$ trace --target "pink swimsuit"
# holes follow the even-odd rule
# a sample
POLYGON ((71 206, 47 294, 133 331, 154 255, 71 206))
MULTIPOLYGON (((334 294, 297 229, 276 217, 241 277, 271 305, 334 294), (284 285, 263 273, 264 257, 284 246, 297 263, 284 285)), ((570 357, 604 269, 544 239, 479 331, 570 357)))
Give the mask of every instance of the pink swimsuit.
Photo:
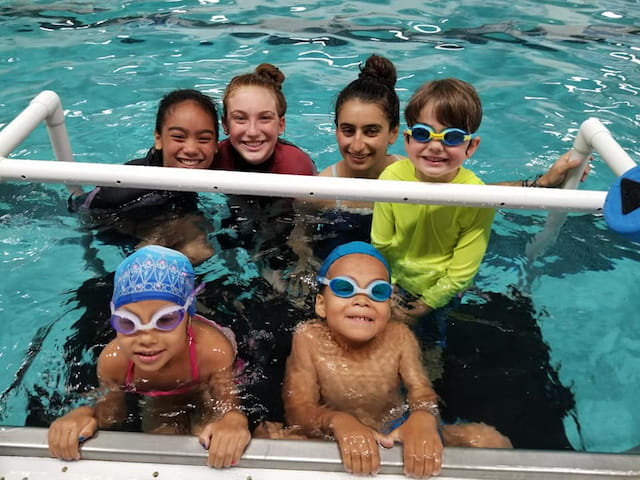
MULTIPOLYGON (((192 325, 190 324, 187 329, 187 333, 189 338, 189 355, 191 371, 191 382, 179 388, 168 390, 153 390, 143 391, 137 390, 133 384, 134 370, 134 363, 129 360, 123 391, 130 393, 135 393, 153 397, 159 396, 176 395, 185 393, 194 389, 198 382, 199 378, 199 371, 197 363, 197 358, 195 342, 192 325)), ((194 316, 200 320, 212 325, 219 329, 231 343, 235 354, 237 353, 237 347, 234 334, 229 328, 221 326, 211 320, 196 314, 194 316)))

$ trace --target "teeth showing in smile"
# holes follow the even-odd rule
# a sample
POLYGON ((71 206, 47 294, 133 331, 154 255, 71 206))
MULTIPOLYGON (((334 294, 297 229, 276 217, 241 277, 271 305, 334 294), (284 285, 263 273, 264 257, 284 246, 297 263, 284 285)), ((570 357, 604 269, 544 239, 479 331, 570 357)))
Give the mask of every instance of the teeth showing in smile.
POLYGON ((198 165, 201 161, 196 159, 186 159, 183 158, 179 159, 180 164, 181 163, 188 166, 194 166, 198 165))
POLYGON ((351 320, 362 322, 370 322, 373 320, 369 317, 361 316, 349 316, 348 318, 351 320))

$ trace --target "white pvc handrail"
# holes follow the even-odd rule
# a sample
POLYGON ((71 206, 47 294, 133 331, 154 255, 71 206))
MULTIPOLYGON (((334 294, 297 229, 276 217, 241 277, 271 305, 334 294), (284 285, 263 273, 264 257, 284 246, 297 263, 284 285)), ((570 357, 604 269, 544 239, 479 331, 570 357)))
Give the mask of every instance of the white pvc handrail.
MULTIPOLYGON (((582 123, 574 142, 572 155, 576 157, 586 158, 585 165, 592 151, 596 151, 603 159, 616 176, 620 176, 637 165, 631 158, 613 138, 609 130, 596 118, 591 117, 582 123)), ((569 184, 569 188, 576 188, 583 170, 578 168, 568 174, 567 184, 569 184)))
POLYGON ((260 173, 239 172, 125 165, 114 165, 6 159, 0 159, 0 179, 5 180, 20 180, 34 182, 67 183, 136 188, 145 188, 252 195, 393 202, 398 203, 419 203, 524 209, 569 210, 579 212, 599 212, 602 208, 607 192, 552 189, 531 189, 486 185, 436 184, 411 182, 260 173))
MULTIPOLYGON (((0 157, 6 157, 32 133, 42 122, 46 124, 50 141, 54 151, 55 159, 62 161, 73 161, 73 155, 64 119, 64 113, 59 96, 54 91, 43 91, 35 97, 25 109, 11 122, 0 131, 0 157)), ((67 184, 69 191, 77 194, 80 190, 77 185, 67 184)))
MULTIPOLYGON (((588 165, 592 150, 598 152, 613 172, 618 176, 635 167, 635 163, 613 138, 607 128, 597 118, 589 118, 581 125, 573 145, 571 156, 571 160, 579 160, 580 166, 569 172, 562 188, 567 189, 577 189, 582 175, 588 165)), ((528 260, 532 261, 547 251, 550 246, 554 244, 567 217, 567 211, 551 211, 547 217, 544 228, 535 235, 525 248, 525 254, 528 260)))
MULTIPOLYGON (((0 132, 0 180, 22 180, 65 184, 76 193, 78 184, 226 193, 271 196, 433 204, 585 212, 598 212, 602 210, 607 192, 595 191, 570 191, 558 189, 527 189, 499 186, 435 184, 358 179, 281 175, 239 172, 211 171, 116 165, 67 163, 73 158, 59 98, 54 92, 44 91, 35 98, 26 109, 0 132), (46 122, 50 137, 58 162, 23 160, 11 160, 4 158, 32 132, 42 121, 46 122)), ((582 124, 574 144, 573 155, 580 158, 582 166, 570 172, 565 188, 575 188, 588 162, 592 149, 596 150, 617 175, 636 165, 598 119, 590 118, 582 124)))

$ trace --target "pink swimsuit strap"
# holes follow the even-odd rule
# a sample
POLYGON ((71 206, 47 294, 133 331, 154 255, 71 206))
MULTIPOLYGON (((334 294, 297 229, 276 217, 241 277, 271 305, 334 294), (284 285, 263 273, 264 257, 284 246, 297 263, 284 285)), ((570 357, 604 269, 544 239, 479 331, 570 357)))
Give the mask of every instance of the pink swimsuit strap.
POLYGON ((234 355, 237 355, 237 344, 235 335, 233 331, 229 327, 225 327, 220 325, 214 321, 196 313, 193 318, 196 318, 204 323, 211 325, 218 329, 225 337, 230 343, 233 349, 234 355))
POLYGON ((191 324, 188 325, 187 331, 189 339, 189 352, 191 375, 191 383, 176 389, 168 390, 157 390, 141 391, 137 390, 133 384, 134 370, 135 366, 133 362, 129 361, 123 390, 127 392, 140 394, 153 397, 160 396, 183 394, 192 390, 199 379, 199 371, 197 363, 197 356, 195 348, 195 339, 193 333, 193 329, 191 324))

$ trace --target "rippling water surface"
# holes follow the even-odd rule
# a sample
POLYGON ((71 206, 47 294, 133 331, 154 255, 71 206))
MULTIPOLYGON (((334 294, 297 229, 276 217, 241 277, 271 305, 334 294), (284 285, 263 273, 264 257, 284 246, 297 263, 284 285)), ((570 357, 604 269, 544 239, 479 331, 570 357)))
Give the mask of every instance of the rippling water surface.
MULTIPOLYGON (((483 100, 482 146, 468 165, 486 181, 533 177, 571 146, 580 123, 592 115, 604 122, 624 149, 637 161, 640 94, 640 26, 637 1, 569 2, 456 2, 376 1, 270 2, 202 0, 198 2, 122 2, 0 1, 0 127, 6 125, 39 92, 49 88, 60 95, 77 162, 120 163, 143 154, 150 145, 158 98, 173 88, 199 88, 219 100, 226 84, 236 74, 247 72, 263 61, 277 64, 287 76, 284 86, 289 105, 285 137, 306 149, 321 169, 339 159, 334 139, 332 106, 338 91, 358 74, 358 64, 375 52, 394 60, 399 74, 397 88, 403 106, 416 86, 434 77, 455 76, 475 84, 483 100)), ((544 213, 504 211, 497 215, 492 241, 477 281, 479 290, 513 298, 514 290, 526 296, 550 351, 550 365, 575 398, 574 414, 565 417, 565 430, 573 448, 594 451, 624 451, 640 443, 640 324, 637 320, 639 255, 637 246, 609 232, 601 218, 590 215, 570 215, 553 250, 532 264, 526 262, 524 246, 544 224, 544 213)), ((43 390, 64 391, 62 344, 83 312, 73 291, 102 272, 112 272, 124 254, 117 247, 90 241, 66 208, 66 190, 58 185, 0 184, 0 252, 1 256, 0 315, 4 321, 0 340, 0 410, 5 424, 25 424, 27 395, 43 390)), ((11 154, 14 158, 47 159, 53 156, 43 126, 11 154)), ((582 188, 606 191, 615 177, 596 156, 593 170, 582 188)), ((201 273, 216 277, 215 266, 208 262, 201 273)), ((400 141, 391 152, 403 153, 400 141)))

